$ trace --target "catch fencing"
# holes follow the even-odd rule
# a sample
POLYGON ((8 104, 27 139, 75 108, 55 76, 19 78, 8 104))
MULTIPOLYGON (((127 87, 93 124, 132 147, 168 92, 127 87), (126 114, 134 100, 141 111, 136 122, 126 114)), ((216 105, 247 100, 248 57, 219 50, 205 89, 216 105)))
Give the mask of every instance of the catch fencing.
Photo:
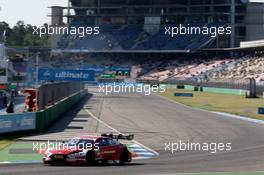
POLYGON ((84 83, 76 82, 63 82, 59 83, 55 83, 47 84, 41 86, 38 91, 38 109, 41 110, 53 105, 62 100, 72 95, 82 91, 85 88, 84 83))

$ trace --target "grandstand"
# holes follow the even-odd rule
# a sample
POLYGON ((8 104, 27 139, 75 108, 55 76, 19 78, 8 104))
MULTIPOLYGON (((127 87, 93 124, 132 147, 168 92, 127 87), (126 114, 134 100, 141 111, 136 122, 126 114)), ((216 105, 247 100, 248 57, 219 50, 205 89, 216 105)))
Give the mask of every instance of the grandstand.
POLYGON ((248 1, 244 0, 148 0, 117 0, 113 1, 107 0, 70 0, 71 4, 67 7, 60 7, 56 6, 52 7, 51 21, 52 25, 63 25, 63 17, 67 18, 68 26, 100 26, 100 35, 81 38, 70 36, 61 36, 56 45, 56 49, 71 50, 84 50, 91 52, 104 51, 111 51, 115 52, 130 51, 134 52, 139 51, 156 51, 183 52, 206 48, 232 48, 240 46, 240 41, 248 41, 264 39, 263 32, 264 19, 263 11, 264 5, 252 0, 248 1), (231 35, 218 36, 214 39, 208 35, 192 35, 178 36, 174 38, 164 35, 164 27, 179 24, 204 27, 205 26, 230 26, 232 30, 231 35))
MULTIPOLYGON (((209 81, 216 81, 223 82, 227 80, 245 80, 249 78, 254 78, 258 84, 264 84, 264 52, 257 53, 237 52, 245 54, 243 56, 239 55, 231 57, 227 52, 221 52, 221 54, 206 56, 206 54, 199 54, 195 53, 191 54, 183 54, 169 53, 163 54, 155 53, 151 54, 147 53, 137 53, 133 54, 123 53, 81 53, 77 54, 73 53, 69 54, 56 55, 56 54, 49 59, 44 59, 45 57, 41 59, 40 64, 43 67, 47 67, 88 70, 91 69, 95 70, 99 75, 103 73, 109 73, 118 75, 116 71, 111 71, 114 67, 125 68, 129 68, 129 78, 150 81, 155 81, 166 82, 171 80, 200 81, 204 82, 209 81)), ((122 80, 125 77, 121 77, 122 80)))
POLYGON ((254 78, 258 84, 264 85, 264 58, 263 53, 259 55, 248 55, 241 57, 234 58, 228 57, 218 57, 207 59, 203 58, 185 59, 170 60, 159 62, 153 62, 150 64, 144 64, 140 66, 140 70, 148 70, 138 78, 145 80, 156 80, 160 81, 177 80, 186 80, 199 82, 214 81, 223 82, 227 80, 245 80, 249 78, 254 78), (160 67, 156 67, 152 65, 163 65, 160 67))
MULTIPOLYGON (((70 0, 69 6, 65 7, 61 7, 55 6, 51 7, 51 24, 54 26, 81 27, 81 26, 100 27, 100 35, 91 35, 84 37, 78 37, 78 35, 63 35, 54 38, 52 46, 51 56, 47 55, 43 56, 40 62, 40 67, 47 67, 71 69, 94 69, 99 70, 103 69, 102 73, 108 73, 119 74, 111 71, 112 66, 130 68, 130 72, 129 76, 135 79, 166 81, 170 80, 211 81, 223 81, 227 79, 240 79, 255 78, 258 83, 264 83, 263 54, 256 54, 257 50, 263 51, 264 31, 264 3, 252 1, 238 0, 113 0, 70 0), (214 37, 210 34, 192 34, 180 35, 173 37, 165 34, 165 27, 179 25, 197 27, 201 28, 206 27, 212 27, 231 26, 231 35, 218 35, 214 37), (64 24, 64 18, 67 18, 67 24, 64 24)), ((13 62, 11 68, 16 72, 24 75, 25 70, 29 67, 34 68, 35 63, 31 58, 31 63, 13 62)))

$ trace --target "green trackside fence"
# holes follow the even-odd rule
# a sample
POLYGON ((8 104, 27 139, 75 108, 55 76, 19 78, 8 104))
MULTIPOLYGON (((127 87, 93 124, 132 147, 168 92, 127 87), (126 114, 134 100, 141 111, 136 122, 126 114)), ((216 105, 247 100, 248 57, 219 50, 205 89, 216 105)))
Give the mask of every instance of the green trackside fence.
MULTIPOLYGON (((223 94, 238 95, 245 96, 247 92, 247 90, 237 89, 220 88, 207 87, 203 87, 203 92, 207 92, 214 93, 223 94)), ((194 91, 195 87, 195 86, 188 85, 184 85, 184 89, 187 90, 194 91)), ((177 85, 172 85, 170 84, 165 86, 167 86, 167 88, 172 89, 177 89, 177 85)))
POLYGON ((217 93, 221 94, 225 94, 238 95, 245 96, 247 92, 246 90, 236 89, 230 89, 220 88, 216 88, 204 87, 203 90, 205 92, 217 93))
POLYGON ((70 109, 87 95, 87 91, 85 90, 82 91, 77 93, 67 98, 48 108, 38 112, 36 112, 36 131, 41 131, 48 127, 50 125, 59 118, 59 117, 70 109))

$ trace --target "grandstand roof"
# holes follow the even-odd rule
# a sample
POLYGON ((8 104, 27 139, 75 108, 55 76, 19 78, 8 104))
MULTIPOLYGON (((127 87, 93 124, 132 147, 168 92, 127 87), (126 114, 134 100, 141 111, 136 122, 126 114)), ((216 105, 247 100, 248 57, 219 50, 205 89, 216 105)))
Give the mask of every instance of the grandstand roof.
POLYGON ((201 51, 251 51, 264 50, 264 45, 260 46, 251 46, 243 47, 227 48, 216 48, 204 49, 199 50, 201 51))
POLYGON ((94 50, 78 49, 53 49, 52 52, 55 53, 189 53, 192 51, 190 50, 94 50))

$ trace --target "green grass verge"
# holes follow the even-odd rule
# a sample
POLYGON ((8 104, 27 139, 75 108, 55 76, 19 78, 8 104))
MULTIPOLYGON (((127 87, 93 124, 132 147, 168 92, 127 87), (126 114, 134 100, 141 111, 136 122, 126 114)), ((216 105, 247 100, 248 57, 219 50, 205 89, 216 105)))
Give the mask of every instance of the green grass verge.
POLYGON ((26 148, 32 150, 33 150, 33 146, 32 143, 14 143, 9 145, 0 151, 1 156, 0 157, 0 162, 8 162, 25 161, 41 161, 42 155, 38 154, 37 152, 27 153, 10 154, 10 149, 21 149, 26 148))
POLYGON ((260 115, 256 113, 259 107, 264 107, 264 98, 248 99, 243 96, 236 95, 222 94, 213 93, 201 92, 197 92, 186 90, 170 89, 166 89, 168 90, 164 93, 159 93, 159 95, 166 97, 175 101, 192 107, 197 108, 203 109, 211 111, 224 112, 248 117, 256 119, 264 120, 264 115, 260 115), (191 97, 175 97, 174 94, 175 92, 192 93, 194 94, 194 97, 190 98, 191 97))

